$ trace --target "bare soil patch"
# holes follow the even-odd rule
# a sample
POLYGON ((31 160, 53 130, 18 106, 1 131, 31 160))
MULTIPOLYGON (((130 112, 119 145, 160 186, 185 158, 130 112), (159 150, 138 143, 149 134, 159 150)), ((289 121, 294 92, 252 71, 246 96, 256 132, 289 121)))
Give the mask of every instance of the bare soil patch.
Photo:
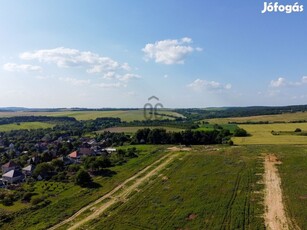
POLYGON ((187 147, 178 147, 175 146, 167 148, 167 150, 172 151, 191 151, 191 148, 187 147))
POLYGON ((288 230, 294 228, 290 228, 290 222, 287 217, 284 206, 282 197, 281 182, 276 165, 281 163, 275 155, 271 154, 265 157, 265 172, 264 176, 265 190, 265 220, 266 228, 272 230, 288 230))

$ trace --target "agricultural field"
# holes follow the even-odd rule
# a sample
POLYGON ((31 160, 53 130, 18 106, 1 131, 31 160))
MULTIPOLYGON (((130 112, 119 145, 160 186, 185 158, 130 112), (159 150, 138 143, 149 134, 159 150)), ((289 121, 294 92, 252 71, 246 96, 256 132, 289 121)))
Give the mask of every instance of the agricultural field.
POLYGON ((230 122, 244 123, 249 122, 271 122, 269 123, 278 122, 289 122, 305 120, 307 121, 307 112, 298 112, 294 113, 287 113, 272 115, 251 116, 247 117, 241 117, 221 118, 217 118, 204 120, 212 124, 227 124, 230 122))
POLYGON ((173 127, 157 126, 148 126, 150 127, 142 126, 132 126, 130 127, 113 127, 105 129, 101 131, 97 131, 99 132, 110 131, 108 132, 120 133, 133 134, 137 132, 137 130, 147 128, 153 129, 154 128, 162 128, 166 130, 166 131, 173 132, 179 132, 185 130, 183 129, 173 127))
MULTIPOLYGON (((62 116, 73 117, 77 119, 78 120, 88 120, 95 119, 101 117, 117 117, 121 119, 123 121, 144 120, 144 112, 141 108, 140 110, 123 110, 101 111, 74 111, 52 112, 0 112, 0 117, 26 116, 62 116)), ((178 117, 182 117, 182 115, 178 113, 172 111, 164 110, 160 110, 162 111, 158 111, 161 113, 178 117)), ((174 118, 166 116, 162 116, 161 120, 162 119, 174 119, 174 118)))
POLYGON ((307 123, 283 123, 279 124, 259 124, 237 125, 241 128, 245 129, 252 136, 244 137, 233 137, 232 139, 234 143, 239 145, 258 144, 307 144, 307 136, 294 135, 288 134, 290 135, 273 135, 271 131, 278 132, 294 132, 296 128, 300 128, 303 131, 307 131, 307 123))
POLYGON ((39 122, 21 122, 23 123, 15 124, 17 123, 12 124, 8 124, 0 125, 0 132, 5 132, 13 130, 21 130, 25 129, 29 130, 34 129, 41 129, 50 128, 54 127, 54 125, 49 123, 39 122))
MULTIPOLYGON (((264 188, 260 183, 263 168, 259 153, 244 147, 208 147, 194 146, 192 150, 172 153, 178 155, 167 167, 145 183, 136 188, 134 192, 124 197, 119 193, 117 198, 118 202, 113 205, 99 216, 93 213, 96 218, 82 226, 74 221, 73 229, 265 229, 262 215, 264 211, 262 203, 262 194, 258 192, 264 188)), ((81 218, 87 218, 92 212, 88 211, 81 218)))

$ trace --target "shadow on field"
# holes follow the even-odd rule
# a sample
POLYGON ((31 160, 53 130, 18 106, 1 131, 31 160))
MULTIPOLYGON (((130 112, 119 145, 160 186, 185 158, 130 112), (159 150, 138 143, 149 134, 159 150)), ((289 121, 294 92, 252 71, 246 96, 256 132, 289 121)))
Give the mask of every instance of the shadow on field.
POLYGON ((111 177, 117 174, 116 172, 109 169, 104 169, 99 171, 98 171, 94 173, 92 173, 96 176, 111 177))

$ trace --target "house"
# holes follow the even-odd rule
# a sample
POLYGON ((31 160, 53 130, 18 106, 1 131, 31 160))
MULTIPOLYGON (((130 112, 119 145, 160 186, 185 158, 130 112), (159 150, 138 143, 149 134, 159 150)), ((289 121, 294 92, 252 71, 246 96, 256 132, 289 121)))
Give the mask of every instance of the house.
POLYGON ((76 162, 74 163, 80 162, 80 160, 83 155, 78 152, 79 151, 75 151, 73 152, 68 155, 68 158, 72 160, 72 162, 76 162))
POLYGON ((23 168, 22 167, 22 172, 27 176, 31 176, 34 170, 35 166, 31 164, 27 166, 23 168))
POLYGON ((10 184, 22 181, 24 178, 24 176, 21 171, 17 170, 11 170, 2 175, 2 180, 5 182, 10 184))
POLYGON ((35 157, 31 157, 27 162, 29 164, 38 165, 36 164, 40 163, 40 161, 39 157, 33 156, 35 157))
POLYGON ((9 162, 3 165, 2 166, 2 174, 4 174, 9 171, 17 169, 20 169, 20 166, 15 163, 16 162, 10 161, 9 162))
POLYGON ((78 151, 79 154, 87 156, 90 156, 94 154, 94 151, 90 148, 80 148, 78 151))

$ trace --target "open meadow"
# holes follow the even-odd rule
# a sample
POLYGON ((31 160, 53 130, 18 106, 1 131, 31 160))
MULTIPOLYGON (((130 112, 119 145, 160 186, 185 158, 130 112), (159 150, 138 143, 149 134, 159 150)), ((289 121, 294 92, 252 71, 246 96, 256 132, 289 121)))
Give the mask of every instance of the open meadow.
POLYGON ((273 135, 271 131, 277 132, 294 132, 296 128, 300 128, 303 131, 307 131, 307 123, 282 123, 278 124, 259 124, 237 125, 241 128, 245 129, 251 136, 245 137, 233 137, 232 139, 234 143, 239 145, 258 144, 277 144, 275 145, 282 144, 307 144, 307 136, 299 135, 292 135, 289 133, 289 135, 273 135))
POLYGON ((21 123, 17 123, 0 125, 0 132, 5 132, 13 130, 20 130, 27 129, 25 130, 38 129, 50 128, 54 127, 54 125, 49 123, 41 122, 23 122, 21 123))
POLYGON ((97 207, 92 212, 88 212, 81 218, 86 218, 94 214, 96 218, 81 226, 74 221, 70 229, 264 229, 263 211, 261 190, 263 186, 258 183, 261 179, 263 169, 261 160, 258 153, 254 151, 249 151, 244 147, 208 147, 194 146, 191 150, 178 152, 174 148, 172 154, 178 156, 164 169, 144 183, 135 188, 128 196, 122 197, 120 193, 114 198, 118 201, 99 216, 95 214, 97 207))
POLYGON ((264 115, 256 116, 240 117, 220 118, 219 118, 208 119, 204 120, 212 124, 226 124, 234 122, 238 123, 257 122, 267 122, 271 123, 276 122, 289 122, 306 120, 307 122, 307 112, 298 112, 294 113, 285 113, 273 115, 264 115))
MULTIPOLYGON (((50 112, 0 112, 0 117, 26 116, 62 116, 73 117, 77 119, 78 120, 89 120, 98 118, 103 117, 115 117, 119 118, 123 121, 144 120, 144 111, 141 109, 137 110, 121 110, 99 111, 72 111, 50 112)), ((160 113, 167 115, 178 117, 182 117, 182 115, 178 113, 172 111, 166 110, 161 110, 160 113)), ((173 117, 165 116, 161 115, 161 119, 170 119, 170 120, 174 119, 173 117)))

